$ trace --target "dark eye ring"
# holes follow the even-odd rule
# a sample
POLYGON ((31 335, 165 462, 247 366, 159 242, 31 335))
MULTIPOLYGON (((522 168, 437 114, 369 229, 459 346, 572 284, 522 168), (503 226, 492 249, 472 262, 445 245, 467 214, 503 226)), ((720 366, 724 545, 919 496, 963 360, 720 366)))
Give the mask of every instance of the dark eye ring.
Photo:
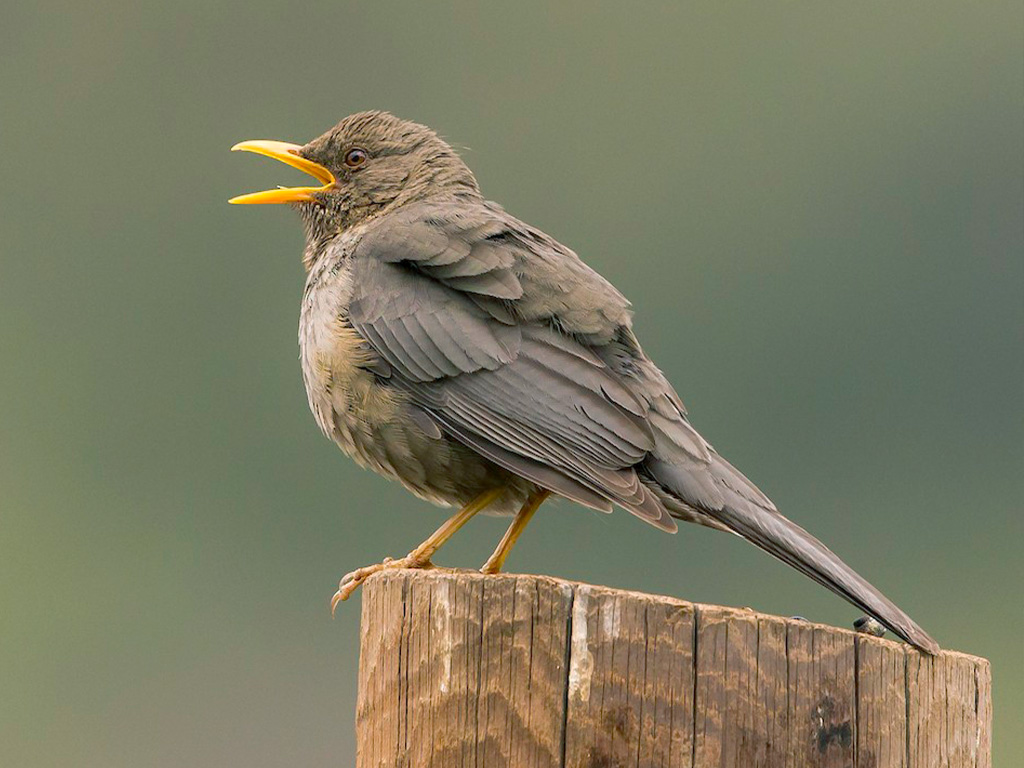
POLYGON ((357 168, 364 164, 368 160, 368 155, 366 151, 360 148, 352 148, 345 153, 344 160, 345 165, 351 168, 357 168))

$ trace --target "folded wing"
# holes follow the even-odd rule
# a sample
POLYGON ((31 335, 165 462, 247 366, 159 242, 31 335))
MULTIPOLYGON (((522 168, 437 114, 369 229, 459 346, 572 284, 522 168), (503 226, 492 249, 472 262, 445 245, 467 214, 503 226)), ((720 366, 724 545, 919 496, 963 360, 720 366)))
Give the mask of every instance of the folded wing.
POLYGON ((626 299, 571 252, 488 204, 412 206, 366 234, 352 254, 353 296, 349 306, 351 324, 388 364, 393 385, 403 390, 443 430, 505 468, 584 505, 609 512, 613 502, 663 530, 675 531, 675 517, 735 532, 875 616, 903 638, 931 652, 939 647, 918 625, 814 537, 778 513, 771 501, 709 446, 690 425, 678 396, 633 338, 626 299))

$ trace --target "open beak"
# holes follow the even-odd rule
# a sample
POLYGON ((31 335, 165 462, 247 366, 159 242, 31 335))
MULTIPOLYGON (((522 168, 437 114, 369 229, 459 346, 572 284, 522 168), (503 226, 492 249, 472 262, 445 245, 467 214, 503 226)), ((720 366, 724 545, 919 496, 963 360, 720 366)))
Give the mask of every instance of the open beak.
POLYGON ((246 151, 264 155, 283 162, 312 176, 323 184, 318 187, 280 187, 276 189, 246 194, 231 198, 228 203, 237 204, 257 204, 310 202, 315 200, 312 194, 327 190, 336 182, 335 177, 326 167, 302 157, 299 153, 302 146, 285 142, 266 140, 243 141, 231 147, 231 151, 246 151))

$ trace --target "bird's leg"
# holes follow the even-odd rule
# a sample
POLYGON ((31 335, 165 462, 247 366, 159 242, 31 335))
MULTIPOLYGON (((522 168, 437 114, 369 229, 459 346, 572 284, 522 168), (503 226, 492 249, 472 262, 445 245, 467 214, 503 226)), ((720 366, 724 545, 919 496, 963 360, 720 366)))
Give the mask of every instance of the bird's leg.
POLYGON ((545 489, 540 489, 529 497, 518 512, 493 553, 480 570, 486 574, 495 574, 500 572, 509 554, 528 523, 536 511, 551 493, 545 489))
POLYGON ((491 504, 505 491, 502 487, 485 491, 461 508, 424 541, 406 556, 399 559, 386 558, 383 562, 363 567, 349 573, 342 578, 337 591, 331 601, 332 613, 339 602, 346 600, 369 576, 381 570, 411 568, 432 568, 431 558, 463 525, 479 512, 491 504))

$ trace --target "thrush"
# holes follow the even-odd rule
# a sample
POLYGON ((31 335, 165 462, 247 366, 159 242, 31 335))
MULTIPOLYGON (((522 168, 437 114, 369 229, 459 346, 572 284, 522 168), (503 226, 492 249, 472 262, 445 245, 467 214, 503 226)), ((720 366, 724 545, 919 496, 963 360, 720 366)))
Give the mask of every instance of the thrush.
POLYGON ((353 114, 305 146, 275 141, 245 141, 232 148, 267 155, 310 174, 318 184, 252 193, 233 198, 232 203, 288 203, 296 209, 305 227, 305 279, 299 327, 300 359, 309 405, 321 431, 359 464, 402 484, 416 496, 458 511, 410 554, 355 570, 341 579, 332 609, 373 573, 384 569, 429 567, 436 550, 480 511, 512 515, 512 523, 481 571, 497 574, 528 521, 552 494, 607 513, 617 506, 664 531, 675 532, 677 519, 735 533, 840 595, 919 648, 935 653, 938 644, 912 619, 808 532, 780 514, 773 503, 696 432, 676 391, 644 351, 632 329, 631 306, 621 293, 571 250, 483 197, 473 174, 456 152, 428 127, 378 111, 353 114))

